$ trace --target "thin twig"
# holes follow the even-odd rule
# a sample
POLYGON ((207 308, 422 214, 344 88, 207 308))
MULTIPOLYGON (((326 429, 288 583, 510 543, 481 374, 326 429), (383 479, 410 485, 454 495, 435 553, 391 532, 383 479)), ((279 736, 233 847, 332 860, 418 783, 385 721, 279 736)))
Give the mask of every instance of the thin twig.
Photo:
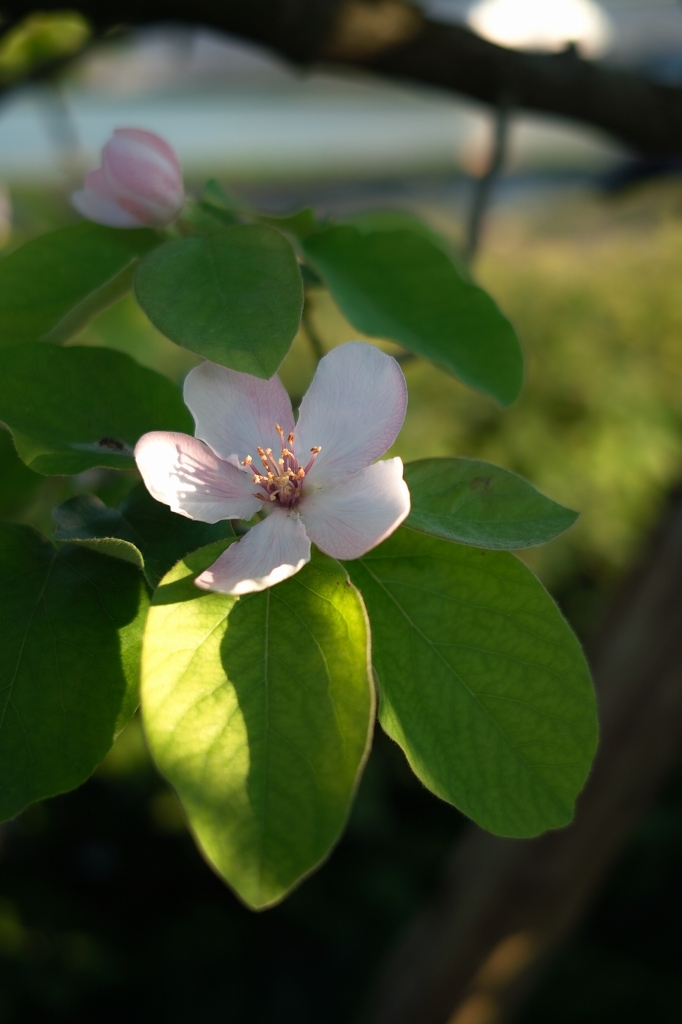
POLYGON ((85 169, 81 166, 84 156, 76 124, 68 101, 60 83, 57 79, 51 79, 42 97, 40 108, 43 114, 47 133, 52 143, 59 163, 63 172, 70 176, 75 176, 85 169))
POLYGON ((495 185, 503 169, 506 156, 509 118, 509 106, 504 102, 497 107, 494 140, 489 165, 484 174, 478 179, 470 218, 465 257, 468 264, 472 263, 479 249, 484 221, 487 214, 495 185))

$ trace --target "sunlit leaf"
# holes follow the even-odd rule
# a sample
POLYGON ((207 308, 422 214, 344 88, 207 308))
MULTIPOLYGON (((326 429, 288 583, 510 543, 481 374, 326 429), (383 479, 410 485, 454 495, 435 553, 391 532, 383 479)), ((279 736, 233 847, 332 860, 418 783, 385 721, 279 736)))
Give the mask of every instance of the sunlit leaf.
POLYGON ((293 249, 282 233, 267 226, 242 224, 216 231, 208 235, 169 242, 148 255, 140 264, 135 275, 135 293, 140 304, 154 325, 171 340, 213 361, 240 371, 267 378, 274 374, 288 351, 299 326, 303 300, 301 276, 293 249))
POLYGON ((521 549, 544 543, 568 529, 577 520, 577 514, 544 496, 525 480, 515 474, 480 460, 457 458, 435 458, 406 464, 403 472, 411 493, 411 512, 406 524, 410 528, 446 539, 490 549, 521 549))
POLYGON ((171 511, 169 507, 153 499, 142 483, 129 493, 117 509, 109 508, 93 495, 81 495, 71 498, 52 511, 56 526, 55 541, 80 543, 92 549, 136 564, 143 569, 151 586, 155 587, 172 566, 186 555, 216 541, 235 536, 230 521, 209 524, 189 519, 171 511))
POLYGON ((0 419, 11 428, 19 455, 35 471, 46 474, 74 474, 95 465, 125 470, 134 466, 133 449, 141 434, 153 430, 174 430, 193 433, 193 422, 177 387, 165 377, 139 365, 126 355, 105 348, 73 347, 62 348, 43 344, 17 346, 0 350, 0 419))
POLYGON ((62 342, 79 332, 94 315, 115 301, 131 288, 133 270, 137 260, 160 242, 159 236, 151 230, 119 230, 88 222, 82 222, 41 236, 27 243, 0 261, 0 345, 15 345, 22 342, 43 340, 62 342))
POLYGON ((487 293, 467 280, 457 269, 451 259, 422 232, 411 230, 362 230, 352 225, 333 226, 303 239, 300 244, 315 270, 321 275, 342 312, 354 327, 370 336, 390 339, 443 367, 470 386, 484 392, 506 405, 517 397, 523 378, 523 358, 514 329, 487 293))
POLYGON ((387 733, 402 747, 414 771, 432 792, 452 803, 486 829, 505 836, 527 837, 567 824, 593 758, 597 737, 595 702, 589 672, 577 640, 542 585, 520 561, 507 552, 480 551, 402 529, 361 559, 346 565, 367 606, 372 632, 373 661, 381 696, 380 721, 387 733))
POLYGON ((178 792, 203 853, 248 905, 258 908, 274 904, 326 857, 343 828, 366 755, 373 715, 373 693, 368 661, 368 637, 363 603, 339 564, 319 554, 295 577, 271 589, 238 599, 197 590, 193 578, 216 558, 224 543, 187 557, 166 576, 155 595, 145 635, 142 694, 145 728, 156 763, 178 792))
POLYGON ((148 602, 147 591, 141 573, 131 565, 71 546, 58 551, 31 527, 0 523, 0 819, 12 817, 31 802, 71 789, 84 782, 104 756, 137 706, 141 635, 148 602))

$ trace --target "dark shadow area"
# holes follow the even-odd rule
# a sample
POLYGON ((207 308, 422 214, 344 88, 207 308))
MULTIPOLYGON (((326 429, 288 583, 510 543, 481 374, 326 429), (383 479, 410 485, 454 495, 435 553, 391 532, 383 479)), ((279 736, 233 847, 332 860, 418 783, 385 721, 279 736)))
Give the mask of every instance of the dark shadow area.
POLYGON ((682 768, 670 780, 657 803, 646 816, 577 933, 557 955, 532 998, 515 1019, 518 1024, 631 1024, 677 1024, 682 1018, 682 944, 680 928, 682 904, 682 768))
POLYGON ((203 863, 182 823, 180 812, 148 761, 119 775, 99 774, 79 790, 37 806, 3 828, 0 864, 0 1019, 9 1024, 142 1024, 192 1022, 199 1024, 340 1024, 354 1020, 379 963, 400 931, 433 888, 464 819, 428 794, 410 772, 399 750, 379 732, 347 832, 328 864, 280 907, 257 915, 245 909, 203 863))

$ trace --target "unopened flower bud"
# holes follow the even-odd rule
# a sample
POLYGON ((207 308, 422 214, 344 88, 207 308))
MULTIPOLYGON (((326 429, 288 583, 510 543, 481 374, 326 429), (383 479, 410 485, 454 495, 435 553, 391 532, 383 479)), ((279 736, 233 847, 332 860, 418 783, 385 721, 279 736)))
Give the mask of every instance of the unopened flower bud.
POLYGON ((181 165, 172 148, 157 135, 140 129, 123 128, 115 130, 113 136, 103 148, 101 166, 85 176, 84 187, 72 196, 72 204, 85 217, 98 223, 121 228, 136 228, 146 226, 165 226, 177 218, 184 204, 184 194, 181 165))

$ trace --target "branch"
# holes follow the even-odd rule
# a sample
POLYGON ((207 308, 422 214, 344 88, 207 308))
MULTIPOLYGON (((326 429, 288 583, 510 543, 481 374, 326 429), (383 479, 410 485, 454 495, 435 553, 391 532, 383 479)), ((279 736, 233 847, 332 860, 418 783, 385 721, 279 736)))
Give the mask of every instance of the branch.
MULTIPOLYGON (((682 156, 682 88, 655 84, 642 77, 581 59, 573 49, 559 54, 522 53, 486 42, 464 28, 437 24, 422 17, 415 8, 396 0, 221 0, 194 0, 81 0, 77 7, 89 19, 98 34, 122 25, 144 25, 156 22, 180 22, 205 25, 267 46, 303 66, 320 59, 451 90, 496 105, 502 100, 525 111, 564 117, 601 130, 639 153, 654 156, 682 156)), ((6 0, 2 9, 10 23, 29 14, 35 5, 27 0, 6 0)), ((40 10, 61 9, 64 0, 45 0, 40 10)))
POLYGON ((451 89, 476 99, 495 104, 502 101, 531 112, 563 116, 603 130, 625 145, 642 153, 661 156, 682 154, 682 89, 657 84, 637 75, 580 59, 572 47, 560 54, 524 53, 499 47, 480 38, 464 28, 426 22, 418 36, 378 57, 370 65, 379 72, 451 89))
POLYGON ((441 892, 414 923, 386 966, 369 1019, 372 1024, 451 1024, 484 1021, 491 1024, 506 1020, 528 991, 543 966, 583 914, 602 879, 672 768, 679 762, 682 737, 682 491, 674 499, 645 564, 636 572, 615 610, 593 660, 601 723, 601 742, 590 780, 580 799, 575 821, 567 828, 530 840, 499 839, 473 826, 458 846, 441 892))
MULTIPOLYGON (((654 83, 640 76, 579 59, 574 50, 552 55, 517 52, 491 44, 464 28, 429 21, 402 0, 220 0, 82 0, 76 6, 100 33, 122 24, 137 25, 163 21, 198 23, 268 46, 280 55, 303 66, 318 61, 355 66, 411 81, 441 87, 495 105, 501 102, 531 112, 562 116, 603 131, 635 151, 652 156, 682 156, 682 89, 654 83)), ((4 0, 3 13, 12 21, 31 13, 35 4, 26 0, 4 0)), ((47 0, 39 5, 41 10, 62 9, 65 0, 47 0)))

